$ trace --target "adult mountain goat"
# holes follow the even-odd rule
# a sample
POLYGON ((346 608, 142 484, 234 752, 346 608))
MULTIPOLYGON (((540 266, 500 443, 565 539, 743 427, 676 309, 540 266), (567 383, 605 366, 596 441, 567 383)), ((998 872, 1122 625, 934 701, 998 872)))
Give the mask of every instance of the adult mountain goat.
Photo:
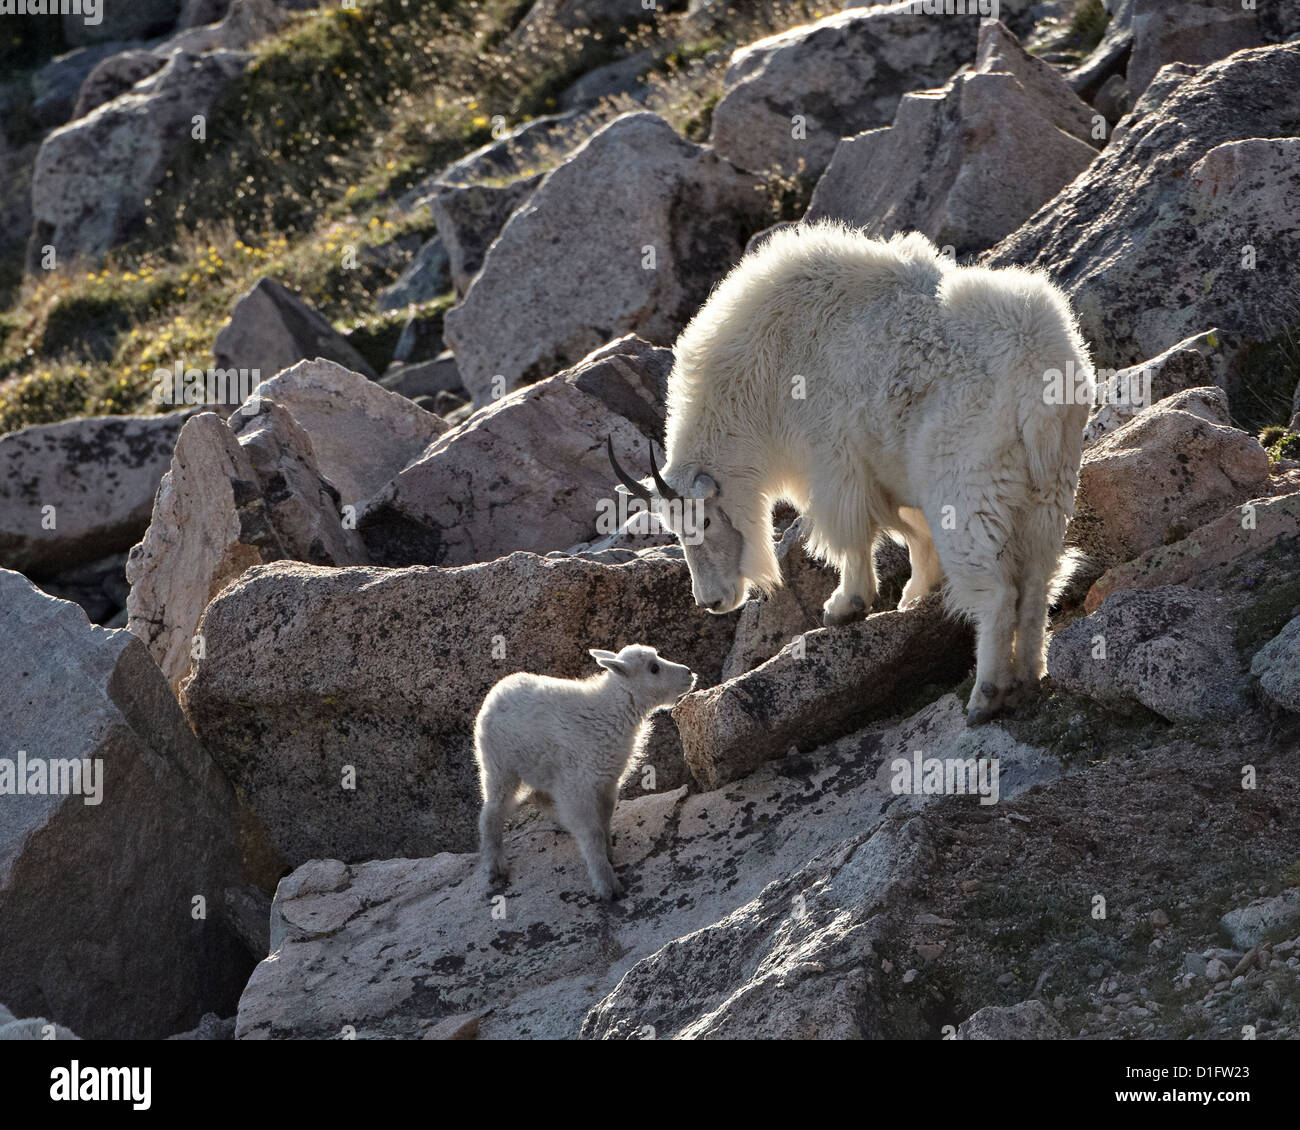
MULTIPOLYGON (((696 603, 719 615, 739 607, 751 587, 763 592, 781 584, 770 513, 776 500, 789 500, 806 516, 811 551, 838 568, 841 581, 824 606, 824 622, 831 627, 867 615, 877 594, 872 546, 885 533, 907 544, 913 570, 899 606, 906 607, 945 581, 946 606, 975 622, 978 664, 967 720, 979 723, 1036 687, 1043 673, 1048 601, 1074 564, 1061 548, 1078 481, 1083 431, 1093 393, 1093 369, 1065 297, 1041 275, 1010 268, 958 267, 918 233, 881 241, 830 222, 779 230, 733 269, 678 338, 668 390, 665 469, 652 469, 659 500, 698 499, 704 510, 683 538, 682 506, 658 506, 683 542, 696 603), (1064 397, 1058 395, 1066 373, 1073 375, 1064 397)), ((617 467, 615 471, 633 493, 656 505, 652 492, 617 467)))

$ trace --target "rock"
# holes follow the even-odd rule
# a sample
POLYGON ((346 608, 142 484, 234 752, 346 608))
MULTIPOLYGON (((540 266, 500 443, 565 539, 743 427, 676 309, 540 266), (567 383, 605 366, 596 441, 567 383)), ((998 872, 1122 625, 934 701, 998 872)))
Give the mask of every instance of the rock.
POLYGON ((1212 387, 1186 390, 1146 408, 1127 423, 1103 436, 1084 452, 1075 512, 1066 539, 1106 567, 1128 560, 1156 546, 1172 541, 1261 492, 1268 479, 1268 457, 1254 436, 1232 427, 1223 390, 1212 387))
POLYGON ((37 582, 43 591, 59 598, 77 603, 93 623, 105 623, 124 607, 129 589, 125 579, 126 553, 116 553, 94 562, 61 571, 55 577, 37 582))
MULTIPOLYGON (((21 144, 10 144, 5 131, 14 111, 6 104, 3 85, 0 85, 0 124, 0 146, 0 259, 13 265, 23 262, 29 235, 33 227, 31 203, 31 182, 39 144, 34 139, 21 144)), ((37 257, 44 257, 43 247, 37 257)))
POLYGON ((400 364, 415 364, 433 360, 445 352, 443 334, 445 309, 440 305, 435 305, 425 312, 417 308, 412 310, 402 330, 393 352, 393 362, 400 364))
POLYGON ((664 709, 652 714, 652 726, 643 755, 635 772, 624 781, 619 792, 622 798, 640 797, 649 793, 662 793, 680 788, 692 779, 684 758, 680 735, 670 713, 664 709))
POLYGON ((382 387, 409 399, 421 396, 436 397, 439 392, 464 392, 453 353, 444 351, 434 360, 408 364, 398 364, 390 368, 379 382, 382 387))
POLYGON ((197 1026, 189 1031, 167 1037, 168 1040, 189 1041, 225 1041, 234 1039, 235 1017, 222 1018, 210 1012, 204 1014, 197 1026))
POLYGON ((143 641, 174 690, 187 672, 196 649, 196 629, 203 610, 220 589, 253 565, 289 556, 275 528, 248 452, 215 413, 202 413, 187 421, 178 438, 170 469, 161 481, 147 533, 129 554, 126 571, 132 589, 127 601, 128 629, 143 641))
POLYGON ((815 561, 805 552, 803 521, 799 518, 786 531, 775 550, 783 575, 783 585, 768 595, 749 600, 740 608, 735 639, 723 668, 723 680, 731 679, 757 667, 776 654, 796 636, 820 628, 822 623, 822 607, 838 583, 835 571, 815 561))
POLYGON ((432 196, 450 186, 468 186, 484 182, 501 185, 536 174, 539 169, 555 163, 557 153, 568 153, 604 123, 604 116, 571 111, 560 115, 544 115, 525 122, 415 185, 398 199, 394 208, 400 214, 408 214, 428 204, 432 196))
POLYGON ((474 847, 480 794, 472 753, 472 724, 484 695, 500 678, 522 668, 566 677, 590 673, 587 648, 643 641, 697 671, 705 685, 716 679, 735 618, 702 617, 693 606, 686 566, 679 555, 652 551, 619 566, 518 554, 462 569, 328 569, 285 563, 248 572, 210 603, 199 628, 208 645, 180 696, 193 727, 267 828, 274 847, 293 867, 317 856, 352 860, 464 850, 474 847), (355 788, 345 787, 346 766, 355 766, 355 788))
POLYGON ((0 565, 42 579, 128 549, 146 530, 157 487, 168 467, 177 436, 188 413, 146 417, 118 416, 79 418, 48 425, 31 426, 0 436, 0 565))
POLYGON ((1045 117, 1058 129, 1094 147, 1100 147, 1103 141, 1095 136, 1097 125, 1094 112, 1073 91, 1059 70, 1025 51, 1020 41, 997 19, 983 19, 979 26, 976 58, 973 70, 978 73, 1008 73, 1014 76, 1039 115, 1045 117))
POLYGON ((1172 4, 1164 0, 1136 0, 1132 18, 1133 45, 1127 71, 1127 84, 1134 96, 1139 96, 1163 65, 1175 61, 1197 65, 1213 63, 1243 49, 1261 45, 1264 41, 1254 11, 1233 0, 1193 0, 1172 4))
POLYGON ((1118 123, 1133 107, 1133 96, 1124 77, 1119 74, 1113 74, 1103 83, 1094 100, 1094 106, 1110 125, 1118 123))
POLYGON ((291 6, 275 0, 233 0, 226 15, 217 23, 183 30, 160 45, 157 50, 167 55, 179 49, 199 53, 216 50, 243 50, 283 29, 290 21, 285 9, 291 6))
POLYGON ((72 47, 120 39, 145 39, 165 33, 175 26, 180 11, 180 0, 102 0, 96 7, 98 21, 92 24, 83 12, 64 8, 61 16, 65 39, 72 47))
POLYGON ((230 0, 182 0, 181 11, 177 26, 184 29, 200 26, 217 22, 224 17, 230 6, 230 0))
POLYGON ((1300 492, 1252 501, 1199 528, 1180 540, 1157 548, 1128 563, 1110 569, 1089 589, 1084 608, 1093 612, 1110 593, 1129 588, 1144 589, 1173 584, 1194 587, 1267 587, 1274 581, 1284 579, 1293 567, 1295 548, 1300 542, 1300 492))
MULTIPOLYGON (((342 507, 354 507, 359 518, 362 505, 405 466, 448 430, 448 424, 411 404, 407 399, 336 363, 318 359, 297 364, 255 387, 253 397, 283 406, 310 438, 316 468, 338 491, 342 507)), ((231 420, 244 413, 241 408, 231 420)))
MULTIPOLYGON (((934 849, 924 833, 913 838, 909 817, 935 798, 893 794, 890 762, 921 746, 940 757, 977 733, 965 729, 962 703, 949 695, 904 726, 863 731, 798 760, 768 764, 721 792, 697 795, 679 791, 619 802, 613 818, 614 859, 629 893, 612 909, 588 896, 581 859, 571 838, 539 820, 507 838, 512 883, 494 904, 474 876, 476 854, 353 864, 313 860, 282 881, 273 906, 272 957, 257 968, 241 1001, 236 1035, 242 1039, 330 1037, 352 1024, 360 1037, 414 1037, 448 1017, 479 1012, 482 1039, 640 1036, 711 1032, 759 1035, 759 1013, 775 1018, 767 1035, 878 1031, 886 1016, 875 1008, 875 981, 860 970, 884 921, 869 916, 895 902, 895 893, 922 874, 934 849)), ((987 743, 998 732, 1005 797, 1060 775, 1059 760, 1013 743, 995 722, 979 731, 987 743)))
POLYGON ((850 9, 751 43, 734 53, 724 77, 722 97, 713 111, 710 143, 719 155, 741 168, 757 172, 773 169, 814 179, 825 169, 840 138, 890 124, 904 92, 941 86, 961 65, 974 60, 979 16, 928 15, 912 11, 906 2, 891 5, 850 9))
POLYGON ((1226 391, 1229 383, 1224 343, 1219 331, 1215 329, 1186 339, 1146 363, 1111 372, 1098 372, 1097 377, 1099 403, 1089 419, 1084 434, 1085 446, 1090 446, 1098 439, 1134 417, 1145 408, 1185 390, 1216 386, 1226 391))
POLYGON ((1085 60, 1067 74, 1066 81, 1083 100, 1094 100, 1105 82, 1115 75, 1122 75, 1130 57, 1132 48, 1132 19, 1135 0, 1115 0, 1107 5, 1111 14, 1100 41, 1085 60))
POLYGON ((1256 899, 1245 907, 1232 910, 1221 918, 1220 924, 1228 933, 1235 945, 1243 949, 1254 947, 1265 941, 1271 933, 1296 922, 1300 917, 1300 886, 1285 891, 1274 897, 1256 899))
POLYGON ((606 437, 630 457, 648 438, 661 435, 664 391, 672 360, 670 352, 630 337, 597 352, 572 369, 514 393, 477 412, 468 423, 439 437, 369 501, 358 525, 375 562, 392 565, 429 564, 452 566, 493 559, 517 550, 545 553, 614 532, 610 524, 619 495, 606 452, 606 437))
POLYGON ((655 57, 652 51, 637 51, 625 57, 592 69, 585 74, 558 97, 561 110, 570 110, 587 106, 605 99, 623 95, 639 103, 646 101, 649 91, 641 79, 655 66, 655 57))
POLYGON ((514 212, 529 200, 542 179, 541 173, 500 185, 475 184, 466 186, 446 186, 433 193, 427 201, 448 255, 451 279, 458 299, 463 299, 484 261, 488 250, 514 212))
POLYGON ((690 771, 703 788, 711 791, 750 772, 763 762, 785 756, 793 748, 806 751, 860 727, 864 721, 896 709, 900 698, 933 684, 953 686, 967 674, 972 662, 970 631, 944 615, 939 597, 930 597, 913 609, 880 613, 841 628, 810 630, 759 667, 715 687, 696 691, 682 699, 673 711, 690 771))
POLYGON ((1069 1037, 1041 1000, 1028 1000, 1014 1006, 1006 1007, 990 1005, 979 1009, 957 1028, 956 1040, 1061 1040, 1069 1037))
POLYGON ((144 645, 130 633, 91 627, 77 606, 45 596, 18 574, 0 570, 0 652, 7 673, 7 693, 0 705, 0 732, 5 735, 0 781, 4 782, 4 847, 0 868, 0 997, 19 1013, 48 1016, 91 1039, 154 1039, 193 1025, 206 1010, 230 1011, 252 963, 219 911, 224 888, 243 881, 235 837, 235 799, 227 783, 195 740, 144 645), (37 794, 30 787, 58 770, 56 763, 95 767, 92 778, 62 777, 61 792, 37 794), (25 756, 27 793, 14 796, 14 779, 25 756))
POLYGON ((131 45, 121 42, 108 42, 80 48, 56 57, 36 71, 31 78, 32 103, 29 112, 30 120, 43 130, 54 128, 65 123, 73 116, 82 84, 103 60, 126 50, 131 45))
POLYGON ((841 141, 813 196, 805 219, 836 218, 885 238, 903 230, 919 230, 960 257, 987 249, 1021 224, 1092 162, 1096 152, 1091 141, 1091 113, 1050 67, 1025 54, 1001 24, 988 19, 981 25, 979 58, 975 70, 955 75, 943 89, 903 94, 892 127, 867 131, 841 141))
POLYGON ((0 1041, 23 1040, 79 1040, 78 1036, 70 1030, 42 1018, 17 1019, 5 1006, 0 1005, 0 1041))
POLYGON ((1259 681, 1261 690, 1276 706, 1300 714, 1300 615, 1287 622, 1287 626, 1257 653, 1252 661, 1251 672, 1259 681))
POLYGON ((270 400, 256 398, 260 411, 252 416, 238 411, 230 417, 230 425, 248 454, 266 505, 268 518, 287 557, 318 565, 349 565, 369 563, 367 555, 356 529, 343 525, 338 490, 319 474, 311 439, 286 408, 270 400))
POLYGON ((1140 120, 1160 108, 1172 93, 1186 79, 1201 72, 1205 68, 1190 64, 1174 62, 1163 66, 1146 88, 1139 99, 1133 100, 1126 83, 1122 83, 1124 97, 1131 103, 1111 134, 1112 143, 1118 141, 1140 120))
POLYGON ((423 1040, 468 1040, 477 1038, 481 1016, 473 1012, 449 1017, 431 1026, 423 1035, 423 1040))
POLYGON ((253 370, 266 381, 302 360, 325 359, 372 379, 378 376, 368 363, 345 338, 332 327, 327 320, 279 283, 264 277, 239 299, 228 323, 217 336, 214 348, 217 367, 253 370))
POLYGON ((656 344, 668 344, 699 307, 718 278, 737 260, 762 208, 756 179, 738 172, 708 149, 680 139, 662 118, 643 112, 621 116, 588 140, 538 186, 527 207, 515 212, 502 230, 463 302, 445 315, 446 336, 476 408, 521 385, 547 377, 615 337, 634 332, 656 344), (555 271, 555 246, 566 247, 565 270, 555 271))
MULTIPOLYGON (((29 248, 28 272, 40 270, 40 247, 53 243, 62 262, 84 257, 96 261, 109 249, 137 232, 143 222, 145 201, 162 182, 168 165, 189 138, 194 115, 207 115, 218 94, 243 73, 252 56, 241 52, 219 51, 199 56, 178 50, 161 70, 133 86, 129 94, 49 134, 39 150, 32 185, 34 228, 29 248)), ((128 36, 127 26, 114 27, 114 39, 128 36)))
POLYGON ((101 55, 102 61, 84 76, 84 81, 72 94, 76 102, 71 117, 80 118, 131 89, 141 80, 160 71, 177 50, 198 56, 213 51, 243 51, 282 28, 287 21, 283 6, 274 0, 236 0, 226 15, 226 4, 221 5, 223 18, 190 25, 183 16, 179 26, 185 29, 160 43, 148 47, 115 43, 113 52, 101 55))
POLYGON ((1117 591, 1094 613, 1055 632, 1048 649, 1048 673, 1056 686, 1103 701, 1132 699, 1172 722, 1195 722, 1226 713, 1239 713, 1243 705, 1237 686, 1242 665, 1234 647, 1234 628, 1221 598, 1177 585, 1142 591, 1117 591))
POLYGON ((772 884, 721 922, 676 940, 633 966, 583 1021, 583 1038, 610 1039, 664 1038, 683 1039, 880 1039, 882 1003, 873 946, 883 941, 884 907, 909 880, 920 876, 935 848, 923 839, 914 838, 917 826, 904 824, 834 846, 789 876, 772 884))
POLYGON ((137 83, 161 70, 167 63, 166 55, 144 47, 117 51, 104 57, 87 75, 75 94, 75 103, 69 116, 73 119, 83 118, 94 110, 132 89, 137 83))
POLYGON ((534 0, 531 8, 516 28, 510 33, 509 42, 521 50, 543 50, 566 30, 610 34, 625 26, 629 27, 653 18, 652 11, 639 0, 534 0))
POLYGON ((984 261, 989 266, 1021 265, 1044 268, 1071 299, 1099 366, 1122 368, 1148 359, 1213 325, 1239 350, 1251 341, 1266 341, 1292 320, 1289 265, 1300 258, 1300 237, 1288 220, 1300 189, 1300 144, 1286 103, 1300 82, 1300 43, 1240 52, 1178 82, 1157 109, 1140 118, 1035 216, 997 245, 984 261))
POLYGON ((438 298, 448 290, 451 281, 449 256, 441 237, 434 237, 423 245, 410 264, 393 284, 378 291, 376 307, 380 313, 395 311, 409 305, 420 304, 438 298))

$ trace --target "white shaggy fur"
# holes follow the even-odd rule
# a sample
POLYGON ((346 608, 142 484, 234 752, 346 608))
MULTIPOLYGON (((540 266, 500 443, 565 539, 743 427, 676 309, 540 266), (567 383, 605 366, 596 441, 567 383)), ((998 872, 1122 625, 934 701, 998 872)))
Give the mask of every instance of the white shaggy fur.
POLYGON ((507 879, 502 840, 503 826, 526 786, 553 804, 557 820, 576 838, 594 889, 600 898, 613 898, 623 890, 612 868, 610 825, 620 781, 640 754, 649 726, 649 716, 656 708, 673 703, 690 689, 695 678, 689 668, 660 658, 653 647, 630 645, 617 652, 590 650, 603 672, 582 681, 518 672, 499 681, 485 698, 475 723, 475 749, 483 797, 480 825, 481 863, 491 883, 507 879))
POLYGON ((958 267, 917 232, 880 241, 831 222, 779 230, 731 271, 677 340, 668 393, 665 481, 686 496, 703 497, 710 528, 698 546, 684 545, 697 602, 720 614, 740 605, 750 585, 762 591, 780 584, 770 513, 776 500, 790 500, 809 520, 811 550, 838 568, 842 580, 824 608, 828 625, 866 615, 877 593, 872 546, 885 533, 908 544, 913 571, 899 607, 906 607, 946 579, 947 606, 975 622, 978 637, 976 682, 968 708, 977 722, 1036 686, 1044 671, 1046 613, 1055 576, 1060 579, 1064 528, 1073 509, 1088 403, 1047 404, 1045 373, 1073 366, 1086 400, 1092 396, 1093 369, 1065 296, 1039 274, 1011 268, 958 267))

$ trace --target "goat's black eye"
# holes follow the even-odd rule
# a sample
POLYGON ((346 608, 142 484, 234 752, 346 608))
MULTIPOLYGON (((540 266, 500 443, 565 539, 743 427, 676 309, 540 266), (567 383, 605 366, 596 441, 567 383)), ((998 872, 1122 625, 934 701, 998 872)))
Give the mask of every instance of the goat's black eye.
POLYGON ((703 522, 703 529, 707 530, 710 526, 711 522, 710 518, 706 517, 703 522))
POLYGON ((649 667, 649 673, 657 675, 660 670, 659 663, 652 662, 649 667))

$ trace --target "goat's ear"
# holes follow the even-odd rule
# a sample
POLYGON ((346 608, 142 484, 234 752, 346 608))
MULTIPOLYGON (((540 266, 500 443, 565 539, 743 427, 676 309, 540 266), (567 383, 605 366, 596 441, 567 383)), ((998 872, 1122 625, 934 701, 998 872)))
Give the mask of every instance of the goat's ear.
POLYGON ((626 664, 618 658, 617 654, 606 650, 598 649, 589 649, 589 653, 596 661, 599 666, 620 675, 627 676, 628 672, 626 664))
POLYGON ((716 480, 706 472, 700 472, 695 477, 691 492, 691 496, 703 499, 713 498, 720 494, 720 487, 716 480))

